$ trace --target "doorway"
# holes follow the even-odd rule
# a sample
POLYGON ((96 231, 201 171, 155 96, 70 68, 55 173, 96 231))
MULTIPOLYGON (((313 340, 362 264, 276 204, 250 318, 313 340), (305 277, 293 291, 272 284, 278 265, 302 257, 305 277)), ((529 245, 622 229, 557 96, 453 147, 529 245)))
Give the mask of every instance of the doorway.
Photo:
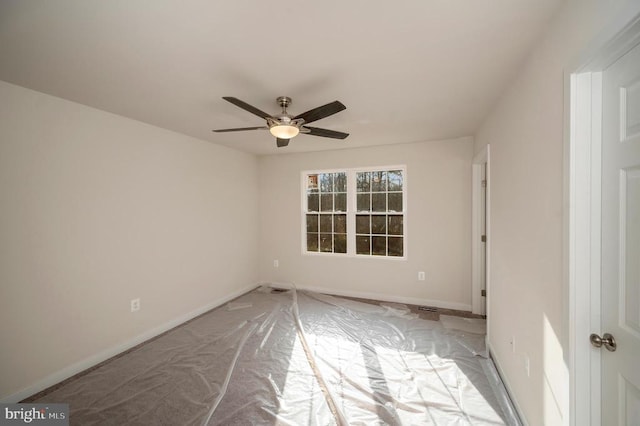
MULTIPOLYGON (((489 291, 488 287, 489 267, 489 196, 490 192, 489 161, 490 146, 486 145, 474 158, 472 165, 472 312, 479 315, 488 316, 488 305, 489 291)), ((487 333, 487 339, 490 331, 488 326, 487 333)))

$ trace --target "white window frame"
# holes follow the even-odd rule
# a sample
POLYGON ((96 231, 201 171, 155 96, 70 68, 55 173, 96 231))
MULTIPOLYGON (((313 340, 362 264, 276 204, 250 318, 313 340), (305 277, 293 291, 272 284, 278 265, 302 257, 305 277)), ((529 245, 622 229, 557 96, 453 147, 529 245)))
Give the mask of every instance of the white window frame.
POLYGON ((303 255, 316 256, 347 257, 362 259, 382 259, 400 261, 406 261, 408 257, 407 253, 408 243, 408 215, 407 206, 408 182, 406 165, 383 165, 379 166, 372 166, 348 168, 306 170, 301 172, 300 180, 301 208, 301 225, 300 232, 301 250, 303 255), (403 227, 403 256, 375 255, 356 254, 356 231, 357 198, 356 173, 361 172, 386 171, 401 170, 403 176, 402 205, 403 227), (307 252, 306 234, 307 194, 307 177, 310 175, 326 173, 340 173, 343 172, 347 174, 347 223, 347 253, 319 252, 307 252))

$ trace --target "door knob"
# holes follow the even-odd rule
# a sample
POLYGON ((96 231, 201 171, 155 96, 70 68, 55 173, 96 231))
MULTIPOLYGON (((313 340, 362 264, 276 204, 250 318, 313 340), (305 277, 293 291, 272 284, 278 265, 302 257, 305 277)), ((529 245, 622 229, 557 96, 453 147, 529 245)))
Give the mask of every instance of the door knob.
POLYGON ((606 333, 601 337, 597 334, 594 333, 590 335, 590 341, 593 346, 599 348, 604 345, 607 350, 613 352, 617 349, 617 344, 614 338, 610 333, 606 333))

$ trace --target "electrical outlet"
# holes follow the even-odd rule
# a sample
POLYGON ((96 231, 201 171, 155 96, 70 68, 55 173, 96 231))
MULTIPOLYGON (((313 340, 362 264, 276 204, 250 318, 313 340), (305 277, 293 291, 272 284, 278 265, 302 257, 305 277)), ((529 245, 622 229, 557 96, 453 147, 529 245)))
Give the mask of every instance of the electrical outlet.
POLYGON ((273 263, 274 268, 278 268, 279 266, 279 260, 274 260, 273 263))
POLYGON ((418 271, 418 280, 421 281, 425 281, 425 273, 424 271, 420 271, 419 273, 418 271))
POLYGON ((512 352, 515 353, 516 353, 516 343, 515 336, 512 336, 510 343, 512 348, 512 352))
POLYGON ((525 355, 525 370, 528 378, 529 376, 530 378, 530 361, 529 357, 525 355))
POLYGON ((139 311, 141 306, 139 297, 131 300, 130 305, 131 312, 134 312, 139 311))

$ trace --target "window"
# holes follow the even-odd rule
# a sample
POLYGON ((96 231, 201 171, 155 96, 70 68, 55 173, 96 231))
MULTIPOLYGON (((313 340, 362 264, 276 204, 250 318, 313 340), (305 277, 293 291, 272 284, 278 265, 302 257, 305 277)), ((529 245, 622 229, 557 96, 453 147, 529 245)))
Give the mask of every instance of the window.
POLYGON ((356 172, 357 192, 356 237, 356 254, 367 255, 397 256, 402 257, 404 253, 403 246, 403 170, 390 170, 388 171, 372 171, 356 172))
POLYGON ((405 238, 406 172, 404 166, 366 169, 354 169, 308 172, 303 172, 303 251, 307 253, 330 253, 344 255, 369 256, 378 256, 404 258, 406 243, 405 238))
POLYGON ((306 175, 306 251, 313 252, 347 253, 347 172, 340 172, 332 173, 324 173, 310 174, 306 175))

